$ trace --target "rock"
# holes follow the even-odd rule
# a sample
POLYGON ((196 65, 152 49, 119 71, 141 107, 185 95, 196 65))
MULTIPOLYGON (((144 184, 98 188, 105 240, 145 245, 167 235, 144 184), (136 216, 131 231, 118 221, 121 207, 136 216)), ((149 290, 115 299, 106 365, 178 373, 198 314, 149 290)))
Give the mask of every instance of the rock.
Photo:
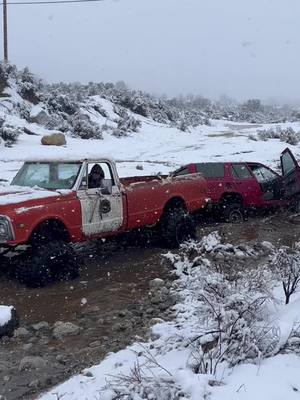
POLYGON ((124 321, 123 323, 117 323, 112 326, 112 329, 113 331, 122 332, 126 330, 132 326, 128 324, 127 325, 124 321))
POLYGON ((42 321, 38 323, 32 325, 32 328, 36 331, 41 331, 41 330, 45 331, 50 329, 50 328, 49 324, 45 321, 42 321))
POLYGON ((20 338, 29 337, 31 335, 30 331, 23 327, 19 327, 21 328, 16 329, 14 333, 14 337, 20 338))
POLYGON ((156 278, 154 279, 149 282, 149 285, 151 290, 160 288, 165 285, 163 280, 159 278, 156 278))
POLYGON ((33 136, 37 136, 38 134, 29 129, 25 127, 24 126, 23 130, 25 134, 33 136))
POLYGON ((89 345, 89 347, 93 348, 98 347, 102 346, 101 345, 101 342, 99 341, 93 341, 95 342, 91 342, 89 345))
POLYGON ((63 146, 66 145, 66 139, 64 134, 60 133, 54 133, 54 134, 42 136, 41 143, 44 145, 63 146))
POLYGON ((0 373, 3 372, 7 371, 10 367, 10 366, 7 362, 1 361, 0 362, 0 373))
POLYGON ((235 257, 239 259, 244 259, 245 258, 245 254, 241 251, 239 251, 239 250, 235 252, 235 257))
POLYGON ((31 381, 28 385, 29 388, 33 388, 37 389, 40 385, 40 381, 38 379, 34 379, 36 380, 31 381))
POLYGON ((127 315, 125 311, 122 310, 118 312, 118 316, 122 318, 126 317, 126 315, 127 315))
POLYGON ((49 122, 50 118, 46 111, 41 108, 42 107, 36 106, 32 108, 31 113, 28 119, 28 121, 32 123, 36 123, 40 125, 45 125, 49 122))
POLYGON ((9 337, 13 336, 15 330, 18 326, 19 324, 19 319, 16 311, 14 307, 10 306, 0 305, 0 337, 4 336, 8 336, 9 337))
POLYGON ((150 325, 154 325, 159 323, 163 323, 164 321, 163 319, 159 318, 152 318, 149 322, 150 325))
POLYGON ((25 356, 21 361, 19 365, 19 371, 35 369, 41 369, 45 367, 46 365, 46 363, 43 358, 42 358, 38 356, 25 356))
POLYGON ((55 323, 53 331, 53 337, 57 339, 60 339, 65 336, 78 335, 81 330, 82 329, 78 326, 70 322, 63 322, 59 321, 55 323))
POLYGON ((155 308, 150 308, 150 307, 146 309, 146 314, 149 315, 153 314, 155 310, 153 309, 155 308))
POLYGON ((39 341, 39 344, 43 345, 47 345, 50 341, 50 339, 46 336, 42 336, 39 341))
POLYGON ((219 252, 217 252, 214 257, 216 259, 214 260, 223 261, 225 258, 224 254, 223 254, 219 252))
POLYGON ((32 343, 28 343, 23 345, 23 349, 24 351, 28 351, 31 350, 32 346, 33 348, 33 344, 32 343))
POLYGON ((84 370, 80 373, 83 375, 87 377, 93 377, 94 376, 91 371, 87 370, 84 370))
POLYGON ((136 169, 139 170, 143 170, 144 169, 143 165, 139 164, 137 166, 136 164, 136 169))
POLYGON ((56 357, 56 361, 61 364, 64 365, 68 362, 68 360, 67 356, 60 354, 59 353, 56 357))

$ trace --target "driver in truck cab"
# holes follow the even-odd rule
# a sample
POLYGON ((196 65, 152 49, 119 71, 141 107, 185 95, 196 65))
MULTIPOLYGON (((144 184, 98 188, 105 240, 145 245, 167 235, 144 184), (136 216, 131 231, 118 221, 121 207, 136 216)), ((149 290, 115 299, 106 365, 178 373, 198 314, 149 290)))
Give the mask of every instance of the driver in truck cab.
POLYGON ((102 168, 99 164, 95 164, 92 168, 89 174, 88 179, 88 187, 91 188, 99 188, 103 187, 103 180, 105 176, 104 172, 102 168))

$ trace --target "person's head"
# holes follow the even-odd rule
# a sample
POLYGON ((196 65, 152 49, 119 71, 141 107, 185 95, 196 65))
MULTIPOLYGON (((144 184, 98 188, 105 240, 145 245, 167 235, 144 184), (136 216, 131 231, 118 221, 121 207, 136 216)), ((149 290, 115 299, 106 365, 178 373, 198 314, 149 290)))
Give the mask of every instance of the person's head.
POLYGON ((92 176, 99 179, 104 179, 105 174, 104 173, 103 169, 102 168, 99 164, 95 164, 92 168, 90 174, 92 176))
POLYGON ((102 168, 99 164, 95 164, 92 168, 89 174, 89 182, 88 186, 91 188, 95 188, 100 187, 105 176, 104 172, 102 168))

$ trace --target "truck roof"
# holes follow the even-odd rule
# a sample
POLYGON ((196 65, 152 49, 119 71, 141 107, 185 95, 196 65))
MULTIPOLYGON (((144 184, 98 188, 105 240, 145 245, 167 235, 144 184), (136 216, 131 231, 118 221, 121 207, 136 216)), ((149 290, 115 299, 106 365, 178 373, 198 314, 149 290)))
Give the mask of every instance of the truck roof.
POLYGON ((76 163, 80 162, 81 163, 85 161, 93 163, 99 162, 101 160, 109 161, 114 162, 115 160, 111 157, 109 156, 99 155, 99 157, 94 157, 94 156, 90 158, 88 157, 72 157, 68 158, 58 157, 37 157, 23 160, 25 161, 23 162, 31 163, 29 162, 36 163, 76 163))

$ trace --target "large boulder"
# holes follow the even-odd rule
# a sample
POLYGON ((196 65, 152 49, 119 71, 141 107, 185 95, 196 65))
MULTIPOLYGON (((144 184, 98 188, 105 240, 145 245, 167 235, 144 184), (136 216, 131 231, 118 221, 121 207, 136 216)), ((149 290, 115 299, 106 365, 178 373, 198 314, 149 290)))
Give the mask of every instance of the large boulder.
POLYGON ((45 125, 49 122, 50 118, 50 117, 46 111, 39 106, 37 105, 31 109, 30 115, 28 119, 28 121, 32 123, 36 123, 40 125, 45 125))
POLYGON ((54 324, 53 335, 53 337, 57 339, 60 339, 64 337, 65 336, 72 336, 77 335, 80 333, 81 329, 80 327, 70 322, 66 322, 58 321, 54 324))
POLYGON ((66 145, 66 139, 64 134, 60 133, 54 133, 54 134, 42 136, 41 143, 44 145, 63 146, 66 145))
POLYGON ((9 337, 13 336, 14 330, 18 327, 19 323, 19 319, 16 311, 14 307, 10 306, 0 305, 0 337, 5 336, 9 336, 9 337))

